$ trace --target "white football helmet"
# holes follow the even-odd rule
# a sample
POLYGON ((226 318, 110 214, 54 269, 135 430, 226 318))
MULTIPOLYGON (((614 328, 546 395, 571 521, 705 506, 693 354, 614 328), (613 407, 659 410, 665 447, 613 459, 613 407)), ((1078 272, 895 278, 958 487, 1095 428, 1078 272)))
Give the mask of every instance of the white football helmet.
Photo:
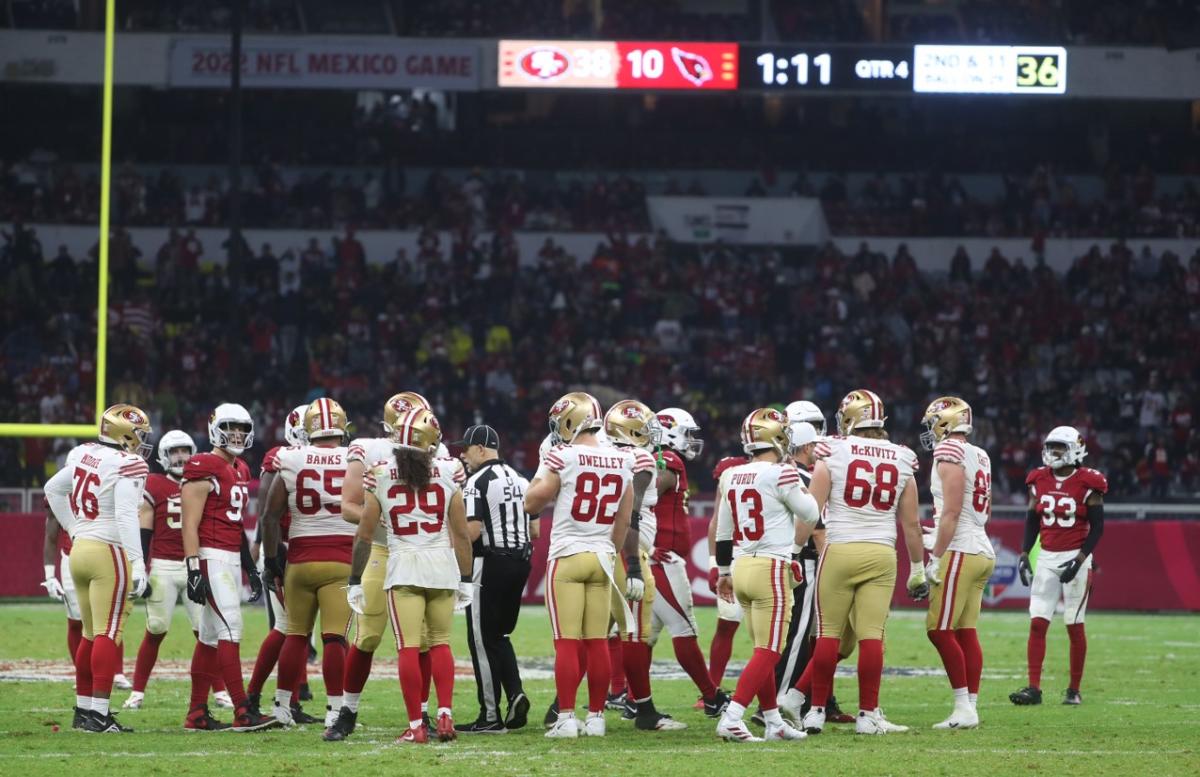
POLYGON ((805 400, 800 400, 789 403, 785 410, 789 423, 806 422, 813 426, 818 436, 826 436, 826 420, 822 412, 815 403, 805 400))
POLYGON ((691 414, 681 408, 666 408, 657 413, 658 420, 662 430, 662 444, 681 455, 685 459, 691 461, 698 457, 703 449, 704 441, 699 435, 701 430, 691 414))
POLYGON ((298 406, 291 411, 285 419, 284 432, 284 438, 288 445, 293 447, 307 444, 307 437, 303 429, 303 420, 308 404, 298 406))
POLYGON ((181 476, 187 460, 197 452, 196 444, 188 434, 180 430, 170 430, 163 435, 158 442, 157 451, 158 462, 164 471, 176 476, 181 476), (182 451, 186 449, 186 454, 182 451))
POLYGON ((247 448, 252 447, 254 439, 254 423, 249 413, 242 405, 235 403, 223 403, 215 408, 210 416, 209 427, 209 442, 215 448, 221 448, 236 456, 240 456, 247 448))
POLYGON ((1052 468, 1059 468, 1079 465, 1088 454, 1082 436, 1078 430, 1070 426, 1060 426, 1053 429, 1045 438, 1042 453, 1042 460, 1045 465, 1052 468), (1052 450, 1048 447, 1051 443, 1064 445, 1066 450, 1052 450))

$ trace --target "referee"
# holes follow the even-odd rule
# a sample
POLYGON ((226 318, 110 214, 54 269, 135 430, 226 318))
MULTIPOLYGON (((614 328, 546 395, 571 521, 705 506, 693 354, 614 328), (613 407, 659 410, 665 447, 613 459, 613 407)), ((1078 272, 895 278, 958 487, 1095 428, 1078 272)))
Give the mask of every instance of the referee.
POLYGON ((531 540, 538 535, 538 524, 525 513, 523 503, 528 481, 500 458, 498 433, 490 426, 477 425, 469 428, 460 444, 463 448, 462 458, 470 474, 464 489, 468 525, 474 552, 473 576, 475 587, 473 602, 467 609, 469 646, 476 679, 480 714, 474 722, 457 726, 455 730, 465 734, 499 734, 526 726, 530 702, 524 693, 515 654, 509 636, 516 627, 523 595, 530 572, 531 540), (501 719, 500 706, 501 690, 508 699, 507 713, 501 719))

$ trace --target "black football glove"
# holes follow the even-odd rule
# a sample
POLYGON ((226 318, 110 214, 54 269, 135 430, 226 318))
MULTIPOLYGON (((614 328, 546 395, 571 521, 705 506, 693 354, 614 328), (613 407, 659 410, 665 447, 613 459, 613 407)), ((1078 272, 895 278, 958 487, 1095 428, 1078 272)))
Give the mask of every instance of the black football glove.
POLYGON ((186 559, 187 577, 187 596, 190 601, 201 605, 205 604, 209 594, 209 586, 201 570, 198 557, 193 556, 186 559))
POLYGON ((151 582, 147 581, 145 588, 140 598, 144 600, 149 600, 153 594, 151 582))
MULTIPOLYGON (((262 574, 262 582, 266 584, 267 588, 277 595, 281 595, 284 588, 284 578, 286 562, 282 556, 278 555, 274 557, 268 557, 264 558, 264 570, 262 574)), ((259 590, 261 594, 261 585, 259 590)))
POLYGON ((1083 564, 1083 560, 1078 557, 1075 557, 1058 567, 1060 580, 1064 584, 1069 583, 1074 580, 1083 564))
POLYGON ((1022 553, 1019 558, 1018 563, 1018 571, 1021 582, 1024 586, 1029 587, 1032 581, 1033 573, 1029 558, 1027 553, 1022 553))
POLYGON ((262 597, 263 591, 263 581, 255 571, 251 570, 247 575, 247 578, 251 593, 248 602, 253 603, 257 602, 262 597))

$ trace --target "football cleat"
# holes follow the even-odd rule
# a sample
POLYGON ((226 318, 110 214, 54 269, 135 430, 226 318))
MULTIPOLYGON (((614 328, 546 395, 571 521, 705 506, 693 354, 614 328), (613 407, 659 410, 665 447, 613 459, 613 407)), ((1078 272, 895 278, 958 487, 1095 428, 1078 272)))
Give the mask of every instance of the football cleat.
POLYGON ((636 720, 638 713, 638 704, 627 696, 621 708, 621 720, 628 721, 636 720))
POLYGON ((580 733, 585 736, 596 737, 601 737, 606 736, 606 721, 602 712, 593 713, 589 712, 583 724, 583 728, 580 733))
POLYGON ((216 706, 220 708, 230 709, 234 709, 235 706, 228 691, 224 690, 213 693, 213 696, 216 706))
POLYGON ((428 738, 435 738, 437 735, 437 731, 436 726, 427 711, 422 711, 422 722, 428 738))
POLYGON ((1075 689, 1067 689, 1062 703, 1065 705, 1080 705, 1082 702, 1082 698, 1080 692, 1075 689))
POLYGON ((480 718, 470 723, 458 725, 455 727, 458 733, 467 735, 480 734, 507 734, 508 730, 501 721, 489 721, 483 718, 480 718))
POLYGON ((410 727, 400 736, 395 739, 395 744, 427 744, 429 740, 425 725, 421 725, 415 728, 410 727))
POLYGON ((436 725, 436 731, 438 740, 442 742, 448 742, 453 741, 458 737, 451 713, 443 712, 438 715, 436 725))
POLYGON ((908 727, 892 723, 885 718, 880 707, 872 711, 860 711, 856 723, 856 734, 880 735, 891 733, 902 733, 908 731, 908 727))
POLYGON ((750 719, 751 722, 757 725, 766 727, 767 723, 760 706, 755 710, 750 719))
MULTIPOLYGON (((327 728, 333 725, 337 718, 340 712, 340 705, 338 710, 334 710, 331 706, 327 704, 323 725, 327 728)), ((296 704, 292 706, 294 710, 300 706, 296 704)))
MULTIPOLYGON (((249 733, 273 728, 280 725, 280 720, 273 716, 265 716, 251 709, 246 704, 237 709, 237 713, 231 727, 232 731, 240 733, 249 733)), ((290 718, 290 708, 286 713, 290 718)))
POLYGON ((716 731, 717 736, 727 741, 734 742, 764 742, 762 738, 756 736, 749 730, 744 721, 740 720, 730 720, 724 715, 717 724, 716 731))
POLYGON ((341 741, 353 733, 356 726, 357 713, 352 711, 347 707, 343 706, 339 712, 337 719, 332 726, 326 728, 322 735, 323 741, 341 741))
POLYGON ((705 715, 710 718, 716 718, 722 715, 730 702, 730 696, 723 690, 718 688, 716 692, 711 700, 701 700, 703 710, 705 715))
POLYGON ((790 688, 783 696, 778 699, 779 710, 785 718, 797 723, 801 723, 803 719, 803 707, 807 700, 804 694, 795 688, 790 688))
POLYGON ((835 697, 830 696, 825 708, 826 722, 830 723, 847 724, 851 724, 857 722, 854 716, 844 712, 840 707, 835 697))
POLYGON ((88 733, 132 733, 133 729, 121 725, 112 713, 102 715, 93 711, 89 713, 84 722, 82 730, 88 733))
POLYGON ((1008 695, 1010 700, 1015 705, 1021 706, 1034 705, 1040 705, 1042 702, 1042 693, 1040 689, 1032 686, 1028 686, 1008 695))
POLYGON ((293 716, 291 706, 283 705, 278 701, 274 701, 273 717, 282 727, 291 727, 297 724, 293 716))
POLYGON ((133 690, 122 706, 123 709, 132 710, 140 710, 144 700, 144 692, 134 691, 133 690))
POLYGON ((979 723, 978 715, 968 702, 967 704, 961 705, 956 704, 955 708, 951 715, 943 721, 933 726, 934 730, 946 730, 973 729, 978 727, 979 723))
POLYGON ((555 722, 549 727, 544 736, 548 738, 578 738, 580 735, 580 729, 579 722, 573 715, 568 717, 556 718, 555 722))
POLYGON ((132 684, 122 672, 114 676, 113 685, 117 688, 123 690, 132 690, 132 684))
POLYGON ((184 725, 185 730, 191 732, 208 731, 206 732, 230 730, 230 724, 224 723, 212 717, 206 704, 193 709, 189 712, 184 725))
POLYGON ((765 729, 764 738, 767 741, 787 741, 802 740, 806 738, 807 734, 793 726, 788 720, 782 720, 778 723, 772 723, 768 722, 765 729))
POLYGON ((559 705, 557 697, 556 697, 549 706, 544 717, 544 726, 548 729, 556 725, 559 720, 559 705))
POLYGON ((247 693, 246 707, 254 714, 261 715, 260 702, 261 704, 261 693, 247 693))
POLYGON ((90 716, 90 711, 74 706, 72 728, 77 730, 81 730, 84 728, 86 721, 90 716))
POLYGON ((531 705, 527 696, 523 693, 519 693, 510 703, 504 722, 506 728, 512 730, 520 729, 527 725, 528 713, 531 705))
POLYGON ((702 696, 697 699, 693 706, 693 710, 701 711, 705 709, 704 705, 705 703, 702 696))
POLYGON ((638 730, 649 731, 675 731, 684 730, 688 727, 685 723, 675 720, 669 715, 655 711, 650 713, 638 715, 635 719, 634 725, 638 730))
POLYGON ((625 690, 615 694, 611 693, 607 695, 605 706, 606 709, 616 711, 623 711, 628 701, 628 695, 625 690))
MULTIPOLYGON (((310 701, 314 698, 312 694, 308 683, 305 682, 300 685, 298 697, 298 700, 302 702, 306 701, 310 701)), ((309 663, 313 663, 312 653, 310 648, 309 663)))
POLYGON ((811 735, 821 733, 826 722, 826 716, 824 707, 812 707, 804 716, 802 726, 804 732, 811 735))
MULTIPOLYGON (((293 720, 297 725, 305 725, 323 722, 304 711, 299 702, 293 702, 290 707, 293 720)), ((332 715, 328 718, 330 726, 336 718, 336 715, 332 715)))

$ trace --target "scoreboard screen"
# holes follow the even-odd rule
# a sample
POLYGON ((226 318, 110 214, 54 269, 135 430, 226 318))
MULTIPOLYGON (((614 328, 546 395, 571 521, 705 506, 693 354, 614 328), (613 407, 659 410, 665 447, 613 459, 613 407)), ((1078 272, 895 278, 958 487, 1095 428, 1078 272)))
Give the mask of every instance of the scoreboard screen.
POLYGON ((498 81, 499 87, 682 90, 735 90, 738 85, 738 45, 734 43, 709 43, 642 41, 561 41, 503 40, 499 42, 498 81))
POLYGON ((793 44, 743 45, 741 49, 741 88, 746 91, 803 92, 817 93, 824 91, 912 92, 911 47, 883 46, 840 46, 793 44))
POLYGON ((1066 93, 1067 53, 1064 47, 1018 46, 980 46, 916 45, 914 49, 913 90, 920 93, 980 94, 1061 94, 1066 93))

